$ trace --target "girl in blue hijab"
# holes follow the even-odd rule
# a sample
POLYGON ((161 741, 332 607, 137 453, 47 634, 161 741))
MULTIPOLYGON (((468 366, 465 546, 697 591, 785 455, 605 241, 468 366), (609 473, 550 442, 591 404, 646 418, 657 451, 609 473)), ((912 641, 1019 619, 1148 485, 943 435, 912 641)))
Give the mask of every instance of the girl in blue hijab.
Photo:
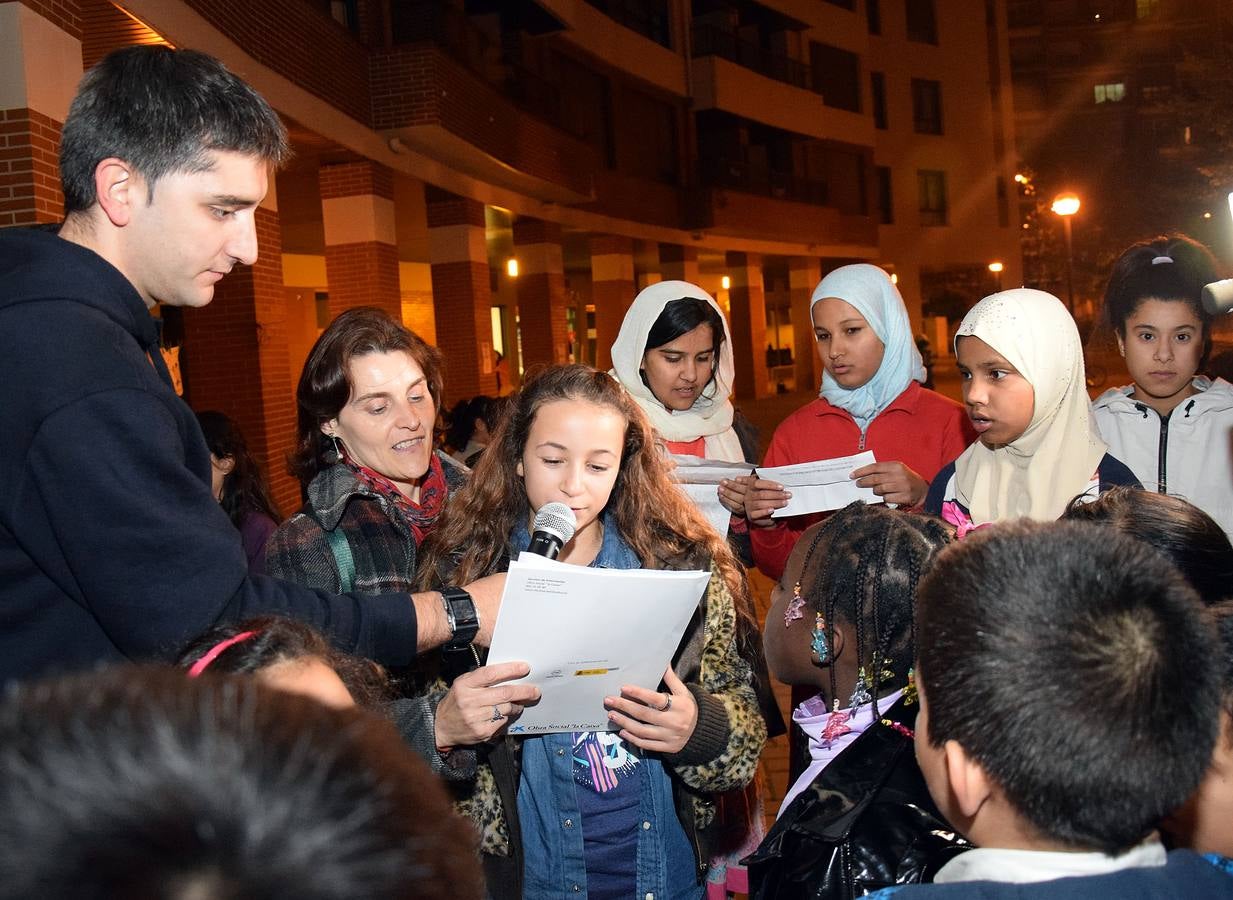
MULTIPOLYGON (((877 462, 852 471, 858 486, 870 488, 887 502, 910 508, 920 505, 935 474, 963 451, 975 436, 960 404, 921 386, 926 376, 903 299, 885 271, 871 264, 853 264, 834 270, 817 285, 810 301, 816 344, 825 369, 819 398, 791 414, 775 431, 762 467, 787 465, 851 455, 864 450, 873 450, 877 462)), ((773 519, 770 513, 786 504, 789 496, 781 484, 758 478, 746 496, 746 512, 751 525, 752 552, 760 570, 777 580, 800 533, 823 516, 819 514, 773 519)))

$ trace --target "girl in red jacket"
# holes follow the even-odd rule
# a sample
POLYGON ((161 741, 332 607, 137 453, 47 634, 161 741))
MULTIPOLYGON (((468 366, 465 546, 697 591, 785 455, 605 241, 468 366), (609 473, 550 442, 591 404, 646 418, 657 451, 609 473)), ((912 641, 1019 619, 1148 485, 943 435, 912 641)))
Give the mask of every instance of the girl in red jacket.
MULTIPOLYGON (((825 277, 812 292, 811 312, 818 349, 825 369, 820 397, 788 416, 775 431, 762 466, 766 468, 850 455, 872 449, 877 462, 854 470, 857 485, 870 488, 887 502, 908 508, 921 505, 933 475, 965 449, 975 436, 961 405, 919 385, 926 377, 902 297, 884 270, 866 263, 841 267, 825 277)), ((777 580, 800 534, 822 515, 816 514, 772 520, 771 513, 787 504, 789 494, 781 484, 759 477, 746 495, 746 513, 750 522, 754 559, 760 571, 777 580)))

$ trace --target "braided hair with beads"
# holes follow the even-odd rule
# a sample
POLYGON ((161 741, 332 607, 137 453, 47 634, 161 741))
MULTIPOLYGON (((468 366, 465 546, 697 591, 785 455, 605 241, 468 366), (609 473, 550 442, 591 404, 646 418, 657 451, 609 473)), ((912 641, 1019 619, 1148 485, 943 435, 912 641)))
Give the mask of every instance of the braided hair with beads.
MULTIPOLYGON (((814 533, 800 572, 801 595, 815 612, 823 614, 828 644, 833 647, 836 616, 855 630, 857 665, 865 674, 876 717, 880 715, 877 699, 888 690, 906 685, 916 652, 915 591, 935 554, 952 540, 952 533, 941 520, 857 501, 831 515, 814 533)), ((838 704, 835 667, 830 667, 830 693, 832 709, 838 704)))

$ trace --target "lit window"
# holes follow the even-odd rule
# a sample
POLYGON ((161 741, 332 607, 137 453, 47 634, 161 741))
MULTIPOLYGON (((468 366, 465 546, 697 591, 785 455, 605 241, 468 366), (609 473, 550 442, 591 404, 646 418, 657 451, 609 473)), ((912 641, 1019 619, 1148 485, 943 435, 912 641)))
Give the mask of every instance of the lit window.
POLYGON ((1124 101, 1126 92, 1124 83, 1118 82, 1119 83, 1097 84, 1094 89, 1095 103, 1100 104, 1108 102, 1111 103, 1124 101))
POLYGON ((1160 0, 1136 0, 1135 6, 1136 8, 1136 18, 1141 19, 1148 18, 1157 12, 1160 4, 1160 0))

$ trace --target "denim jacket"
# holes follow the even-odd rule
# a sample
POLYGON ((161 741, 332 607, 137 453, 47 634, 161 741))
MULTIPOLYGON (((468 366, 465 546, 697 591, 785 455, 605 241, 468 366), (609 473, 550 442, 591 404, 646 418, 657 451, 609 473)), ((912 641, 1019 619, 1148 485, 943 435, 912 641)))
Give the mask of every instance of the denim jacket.
MULTIPOLYGON (((567 732, 522 738, 522 764, 517 804, 524 849, 524 897, 539 900, 564 900, 587 895, 583 832, 573 773, 573 736, 567 732)), ((671 782, 662 762, 654 756, 641 756, 641 792, 638 814, 636 897, 643 898, 700 898, 702 890, 694 875, 694 851, 676 813, 671 782)), ((593 567, 628 569, 641 567, 641 561, 605 517, 603 541, 593 567)), ((515 554, 529 546, 529 536, 521 523, 510 537, 515 554)))

